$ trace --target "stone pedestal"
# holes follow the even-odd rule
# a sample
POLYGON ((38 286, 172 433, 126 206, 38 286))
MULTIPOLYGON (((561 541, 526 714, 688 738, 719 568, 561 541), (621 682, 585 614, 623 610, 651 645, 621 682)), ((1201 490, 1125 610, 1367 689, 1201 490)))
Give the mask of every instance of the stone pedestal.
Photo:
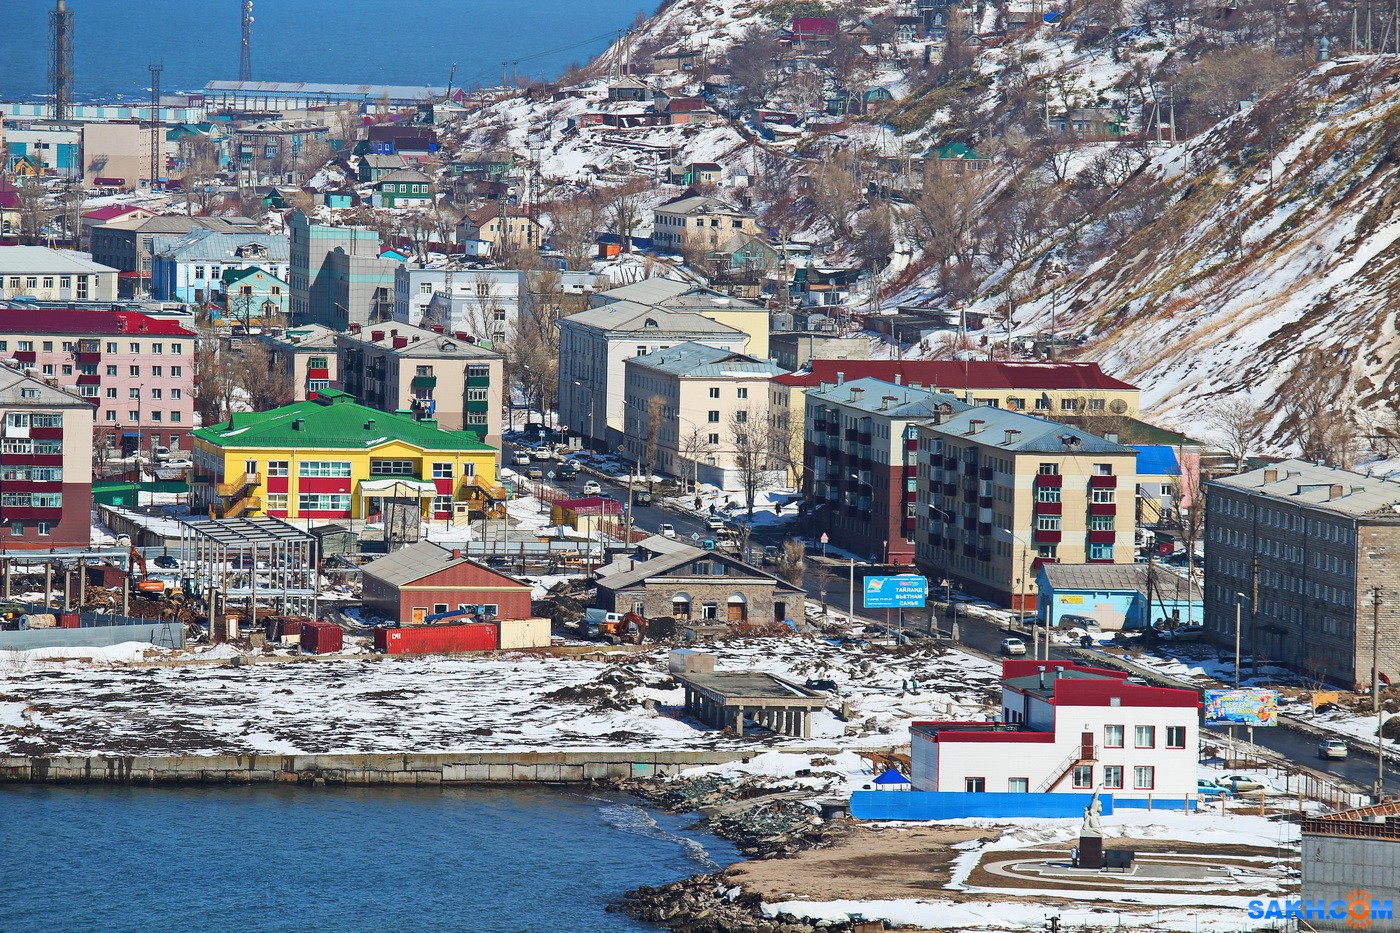
POLYGON ((1078 867, 1088 869, 1100 869, 1104 868, 1103 841, 1102 837, 1094 836, 1081 836, 1078 843, 1079 855, 1078 867))

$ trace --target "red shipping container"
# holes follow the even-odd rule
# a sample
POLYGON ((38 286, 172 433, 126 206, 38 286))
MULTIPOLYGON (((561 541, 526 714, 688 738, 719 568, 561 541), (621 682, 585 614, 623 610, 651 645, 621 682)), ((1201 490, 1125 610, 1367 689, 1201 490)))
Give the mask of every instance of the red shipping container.
POLYGON ((62 613, 59 617, 58 622, 60 628, 71 629, 75 629, 80 627, 79 613, 62 613))
POLYGON ((301 624, 300 646, 303 653, 322 654, 338 652, 343 648, 343 629, 335 624, 322 620, 308 620, 301 624))
POLYGON ((375 650, 389 654, 422 654, 496 650, 498 643, 497 627, 489 623, 467 623, 450 625, 429 625, 394 628, 379 628, 375 630, 375 650))

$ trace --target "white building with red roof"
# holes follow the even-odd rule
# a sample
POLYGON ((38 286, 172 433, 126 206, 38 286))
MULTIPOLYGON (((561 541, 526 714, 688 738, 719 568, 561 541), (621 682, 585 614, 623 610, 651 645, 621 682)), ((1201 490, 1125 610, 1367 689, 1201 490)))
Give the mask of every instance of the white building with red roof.
POLYGON ((1194 691, 1150 686, 1120 672, 1060 661, 1008 660, 1004 662, 1001 717, 994 723, 916 722, 911 728, 912 780, 915 791, 1030 793, 1087 793, 1098 790, 1120 798, 1151 798, 1174 802, 1196 797, 1200 699, 1194 691))

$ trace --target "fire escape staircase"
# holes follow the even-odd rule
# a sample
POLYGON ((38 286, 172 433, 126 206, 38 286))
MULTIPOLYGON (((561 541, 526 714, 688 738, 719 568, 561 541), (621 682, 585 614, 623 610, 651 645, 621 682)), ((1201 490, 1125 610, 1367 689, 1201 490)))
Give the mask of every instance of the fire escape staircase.
POLYGON ((216 504, 210 506, 210 518, 234 518, 262 509, 261 499, 250 494, 260 483, 260 474, 253 472, 246 472, 231 482, 215 484, 215 491, 218 497, 225 501, 222 507, 216 504))
POLYGON ((1070 775, 1075 767, 1097 761, 1096 747, 1084 746, 1073 753, 1052 771, 1053 777, 1049 779, 1037 789, 1036 793, 1045 793, 1053 791, 1064 779, 1070 775))

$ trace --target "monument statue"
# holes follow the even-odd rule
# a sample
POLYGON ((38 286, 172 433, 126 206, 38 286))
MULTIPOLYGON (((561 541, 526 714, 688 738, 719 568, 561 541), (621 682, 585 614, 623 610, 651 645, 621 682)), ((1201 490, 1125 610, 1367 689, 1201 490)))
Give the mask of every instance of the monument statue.
POLYGON ((1084 810, 1084 820, 1079 834, 1081 838, 1088 837, 1103 838, 1103 826, 1101 820, 1102 806, 1096 790, 1090 803, 1084 810))

